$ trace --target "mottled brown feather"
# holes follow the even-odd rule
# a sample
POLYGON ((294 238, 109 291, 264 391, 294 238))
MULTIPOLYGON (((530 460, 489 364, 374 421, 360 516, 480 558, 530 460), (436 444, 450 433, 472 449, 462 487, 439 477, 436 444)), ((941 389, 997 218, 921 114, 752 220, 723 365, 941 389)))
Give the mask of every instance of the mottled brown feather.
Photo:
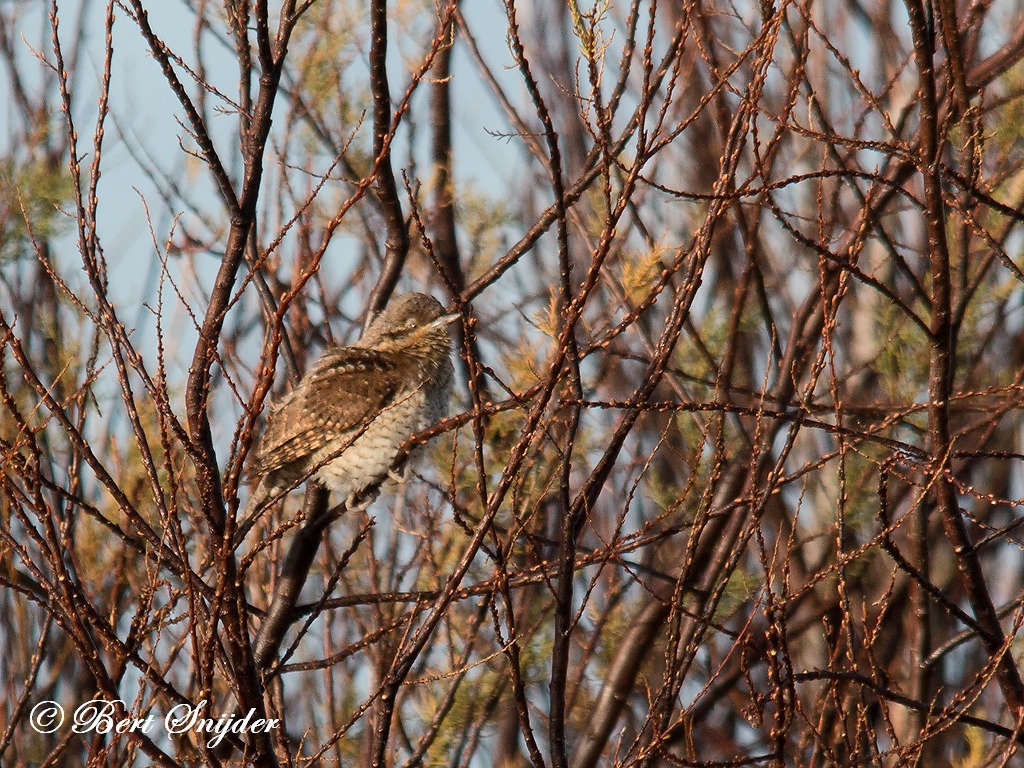
POLYGON ((264 475, 309 455, 327 444, 337 434, 358 429, 373 420, 407 382, 408 374, 403 374, 395 356, 382 354, 376 350, 356 347, 344 347, 328 351, 307 374, 305 385, 292 391, 270 412, 266 429, 257 446, 252 472, 256 476, 264 475))
POLYGON ((296 387, 268 412, 265 431, 252 452, 249 475, 256 483, 243 511, 237 534, 243 537, 257 518, 267 499, 296 485, 310 472, 316 481, 347 498, 383 478, 397 457, 404 440, 444 416, 452 385, 451 340, 447 325, 457 317, 443 314, 443 306, 432 297, 412 292, 396 297, 370 324, 361 339, 353 345, 330 350, 317 360, 296 387))

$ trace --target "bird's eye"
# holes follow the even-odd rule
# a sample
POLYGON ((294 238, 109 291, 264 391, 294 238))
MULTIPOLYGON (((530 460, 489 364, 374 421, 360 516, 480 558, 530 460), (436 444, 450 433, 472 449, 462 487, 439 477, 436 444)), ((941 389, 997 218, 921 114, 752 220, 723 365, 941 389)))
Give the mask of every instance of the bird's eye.
POLYGON ((416 328, 418 323, 413 319, 408 319, 387 333, 388 336, 395 338, 406 334, 416 328))

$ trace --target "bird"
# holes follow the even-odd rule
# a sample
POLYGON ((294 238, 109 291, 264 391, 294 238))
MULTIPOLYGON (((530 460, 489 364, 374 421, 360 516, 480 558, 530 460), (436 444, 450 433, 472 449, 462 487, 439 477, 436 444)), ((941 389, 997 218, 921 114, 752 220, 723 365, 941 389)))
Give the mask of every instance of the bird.
POLYGON ((296 486, 307 474, 351 505, 353 498, 390 474, 402 444, 411 436, 433 425, 447 414, 453 379, 449 325, 460 316, 446 313, 437 299, 421 293, 407 293, 395 297, 381 313, 374 317, 357 343, 328 349, 312 366, 292 391, 269 410, 265 429, 256 443, 249 470, 250 479, 259 479, 240 517, 239 534, 243 536, 270 500, 296 486))

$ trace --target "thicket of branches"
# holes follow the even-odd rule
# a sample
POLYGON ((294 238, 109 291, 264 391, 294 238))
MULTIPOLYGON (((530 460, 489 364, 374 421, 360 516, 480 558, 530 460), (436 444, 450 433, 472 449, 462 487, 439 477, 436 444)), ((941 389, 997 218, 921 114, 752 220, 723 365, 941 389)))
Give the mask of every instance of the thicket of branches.
POLYGON ((0 4, 0 38, 7 133, 0 162, 0 679, 0 763, 6 766, 277 765, 404 766, 1014 765, 1024 738, 1022 465, 1024 114, 1024 14, 1014 1, 732 2, 401 3, 304 0, 161 3, 127 0, 98 3, 0 4), (235 544, 247 457, 267 411, 327 345, 348 342, 397 289, 428 291, 462 314, 453 412, 405 475, 362 511, 336 509, 315 486, 289 496, 235 544), (249 712, 282 720, 278 730, 231 737, 216 749, 195 734, 42 732, 31 716, 47 700, 72 711, 93 699, 118 700, 117 717, 142 717, 205 701, 210 716, 249 712), (143 44, 178 135, 154 132, 112 96, 128 88, 118 52, 143 44), (127 163, 141 182, 138 195, 106 181, 127 163), (142 198, 147 215, 120 220, 142 198))

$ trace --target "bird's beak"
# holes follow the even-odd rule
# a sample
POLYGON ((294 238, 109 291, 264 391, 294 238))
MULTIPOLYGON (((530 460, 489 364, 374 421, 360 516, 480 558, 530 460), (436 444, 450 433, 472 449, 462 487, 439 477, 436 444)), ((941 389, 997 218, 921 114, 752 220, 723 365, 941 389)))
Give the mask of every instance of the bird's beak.
POLYGON ((452 313, 454 314, 443 315, 430 323, 430 327, 435 328, 439 328, 444 327, 460 319, 462 315, 459 313, 452 313))

